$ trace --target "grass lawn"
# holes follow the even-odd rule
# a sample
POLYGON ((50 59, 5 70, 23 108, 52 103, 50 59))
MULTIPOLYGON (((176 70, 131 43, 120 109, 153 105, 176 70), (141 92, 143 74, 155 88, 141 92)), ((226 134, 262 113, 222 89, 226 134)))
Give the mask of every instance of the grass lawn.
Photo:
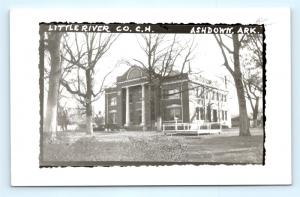
POLYGON ((187 161, 198 162, 204 162, 229 163, 246 164, 250 163, 255 164, 262 164, 263 160, 263 136, 251 136, 247 137, 243 136, 221 136, 219 137, 204 138, 198 139, 186 139, 184 144, 189 144, 187 154, 188 154, 187 161))
POLYGON ((219 163, 229 164, 233 163, 240 164, 261 164, 263 161, 263 136, 259 135, 246 137, 214 135, 208 136, 165 136, 160 133, 154 132, 132 132, 106 133, 98 133, 93 136, 87 136, 83 134, 76 134, 72 133, 60 135, 54 143, 43 143, 43 160, 51 163, 59 161, 65 162, 80 161, 127 161, 158 162, 194 162, 218 164, 219 163))

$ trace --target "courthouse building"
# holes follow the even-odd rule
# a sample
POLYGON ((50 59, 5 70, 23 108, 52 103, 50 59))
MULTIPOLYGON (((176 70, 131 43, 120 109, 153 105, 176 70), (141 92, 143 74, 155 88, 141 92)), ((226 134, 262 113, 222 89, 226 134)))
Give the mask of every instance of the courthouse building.
POLYGON ((105 89, 105 123, 108 128, 135 130, 152 129, 156 127, 157 123, 157 106, 159 106, 163 124, 168 123, 195 123, 199 124, 216 123, 220 124, 224 126, 231 127, 231 119, 228 104, 228 92, 226 88, 226 80, 219 84, 216 82, 206 79, 199 75, 180 74, 175 72, 170 76, 163 80, 163 81, 158 91, 157 86, 152 86, 149 89, 149 82, 146 74, 141 68, 134 66, 129 69, 121 76, 117 77, 117 81, 115 86, 110 88, 105 89), (160 97, 157 95, 160 90, 160 97))

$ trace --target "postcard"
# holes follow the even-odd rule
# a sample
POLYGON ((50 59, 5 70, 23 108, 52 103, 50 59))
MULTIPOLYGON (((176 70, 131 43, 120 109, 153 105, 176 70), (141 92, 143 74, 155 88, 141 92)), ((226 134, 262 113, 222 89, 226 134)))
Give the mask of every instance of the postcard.
POLYGON ((43 10, 11 9, 10 35, 11 59, 11 178, 13 186, 43 186, 168 185, 236 185, 291 184, 291 109, 290 10, 283 9, 246 9, 136 10, 101 9, 81 10, 43 10))

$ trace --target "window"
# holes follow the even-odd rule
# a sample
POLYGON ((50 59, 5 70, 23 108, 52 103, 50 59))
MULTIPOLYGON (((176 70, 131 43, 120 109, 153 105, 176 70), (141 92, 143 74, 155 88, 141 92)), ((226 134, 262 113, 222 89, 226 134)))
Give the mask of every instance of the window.
POLYGON ((200 108, 200 113, 201 117, 200 115, 201 120, 204 120, 205 116, 205 113, 204 108, 200 108))
POLYGON ((211 111, 210 106, 208 106, 206 112, 206 120, 208 120, 208 122, 211 122, 211 111))
POLYGON ((195 90, 194 91, 195 97, 198 97, 199 95, 199 88, 197 87, 193 89, 195 90))
POLYGON ((133 101, 133 94, 131 92, 129 95, 129 103, 132 103, 133 101))
POLYGON ((117 111, 114 110, 110 111, 109 116, 109 123, 112 124, 116 124, 116 112, 117 111))
POLYGON ((197 107, 196 110, 196 120, 204 120, 204 109, 201 107, 197 107))
POLYGON ((227 122, 227 111, 225 111, 225 119, 227 122))
POLYGON ((200 108, 198 106, 196 109, 196 120, 200 120, 199 119, 200 108))
POLYGON ((116 106, 117 102, 117 101, 116 97, 112 97, 111 99, 110 97, 110 106, 116 106))
POLYGON ((176 117, 178 119, 176 120, 181 120, 182 118, 181 110, 181 106, 179 105, 170 105, 165 108, 164 116, 164 120, 167 121, 174 121, 176 117))
POLYGON ((142 113, 141 109, 139 109, 136 111, 137 118, 137 122, 139 125, 142 121, 142 113))
POLYGON ((132 111, 130 111, 130 122, 133 123, 134 121, 134 117, 135 113, 132 111))
POLYGON ((202 99, 197 99, 197 104, 202 105, 203 107, 204 103, 204 100, 202 99))
POLYGON ((131 69, 128 73, 127 79, 132 79, 141 78, 142 77, 142 73, 140 69, 138 68, 135 68, 131 69))
POLYGON ((177 87, 176 89, 168 89, 163 91, 164 98, 167 99, 180 99, 180 91, 177 87))
POLYGON ((205 91, 204 88, 200 88, 201 92, 200 93, 200 97, 203 98, 204 98, 205 91))
POLYGON ((224 96, 224 102, 228 101, 227 100, 227 96, 225 94, 224 96))
POLYGON ((142 101, 142 90, 140 87, 137 91, 137 101, 142 101))
POLYGON ((214 110, 213 108, 212 112, 213 118, 213 122, 217 122, 218 120, 217 114, 217 110, 214 110))
POLYGON ((196 98, 204 98, 204 92, 205 94, 204 89, 205 88, 199 87, 198 87, 194 89, 194 91, 196 98))

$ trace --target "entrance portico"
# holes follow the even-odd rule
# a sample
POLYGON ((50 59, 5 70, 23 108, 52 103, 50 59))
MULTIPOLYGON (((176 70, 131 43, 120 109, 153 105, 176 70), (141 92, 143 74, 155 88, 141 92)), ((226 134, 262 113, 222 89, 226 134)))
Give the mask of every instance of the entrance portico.
POLYGON ((124 92, 123 99, 125 98, 125 103, 124 101, 125 107, 122 108, 126 111, 125 112, 123 116, 125 115, 126 116, 121 118, 126 120, 125 121, 124 127, 135 126, 146 126, 146 114, 145 116, 146 111, 146 107, 145 100, 146 100, 145 95, 145 83, 142 83, 142 84, 127 86, 121 88, 126 90, 121 92, 124 92))

